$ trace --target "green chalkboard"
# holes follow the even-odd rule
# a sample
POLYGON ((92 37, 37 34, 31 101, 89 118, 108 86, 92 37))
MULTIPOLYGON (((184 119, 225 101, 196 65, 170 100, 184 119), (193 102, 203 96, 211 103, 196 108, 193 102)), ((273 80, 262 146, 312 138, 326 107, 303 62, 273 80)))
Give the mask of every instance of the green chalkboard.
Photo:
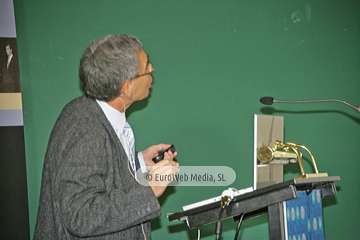
MULTIPOLYGON (((356 1, 331 0, 327 1, 201 0, 152 0, 110 0, 104 1, 86 0, 70 1, 62 0, 34 1, 14 0, 23 102, 31 235, 35 225, 43 160, 50 132, 59 113, 66 103, 81 94, 78 76, 79 59, 88 43, 104 35, 125 33, 139 37, 155 68, 153 89, 149 98, 132 106, 127 113, 137 138, 136 148, 140 150, 155 143, 168 143, 175 144, 179 153, 177 160, 184 166, 229 166, 237 172, 236 180, 231 187, 241 189, 253 186, 253 152, 254 114, 263 114, 285 116, 285 140, 297 142, 311 148, 316 158, 320 171, 341 178, 336 196, 323 199, 325 239, 356 239, 359 234, 358 219, 360 191, 358 151, 360 140, 360 114, 340 103, 294 104, 279 104, 267 107, 258 103, 262 96, 272 96, 278 99, 289 100, 335 98, 360 105, 360 34, 360 3, 356 1)), ((180 212, 182 206, 221 194, 225 187, 171 187, 161 199, 163 215, 152 222, 154 239, 196 239, 198 230, 188 230, 185 222, 167 222, 166 213, 180 212)), ((244 221, 240 235, 241 239, 269 239, 267 215, 260 217, 244 221)), ((223 239, 233 239, 236 225, 231 219, 224 221, 223 239)), ((201 228, 202 239, 214 239, 214 224, 201 228)), ((300 174, 298 166, 285 166, 285 180, 300 174)), ((304 157, 306 171, 312 172, 309 155, 304 157)))

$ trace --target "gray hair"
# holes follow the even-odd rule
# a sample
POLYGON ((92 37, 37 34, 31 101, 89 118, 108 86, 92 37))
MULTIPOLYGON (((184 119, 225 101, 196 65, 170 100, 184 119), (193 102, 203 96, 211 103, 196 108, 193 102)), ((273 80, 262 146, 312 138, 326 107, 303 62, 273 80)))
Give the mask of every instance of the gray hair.
POLYGON ((119 96, 121 83, 134 78, 138 75, 139 63, 138 53, 142 50, 142 44, 137 38, 127 35, 108 35, 89 44, 84 52, 80 61, 79 76, 81 81, 81 85, 85 95, 90 98, 97 99, 103 101, 109 101, 119 96))

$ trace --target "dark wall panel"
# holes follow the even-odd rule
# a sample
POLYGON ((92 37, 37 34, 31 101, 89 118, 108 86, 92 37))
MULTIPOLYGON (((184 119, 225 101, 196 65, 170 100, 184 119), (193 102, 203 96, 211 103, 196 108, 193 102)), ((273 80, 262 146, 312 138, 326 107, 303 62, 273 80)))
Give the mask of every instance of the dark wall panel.
POLYGON ((29 226, 28 203, 26 176, 24 134, 24 130, 22 126, 18 126, 14 127, 0 127, 0 239, 29 239, 29 226))

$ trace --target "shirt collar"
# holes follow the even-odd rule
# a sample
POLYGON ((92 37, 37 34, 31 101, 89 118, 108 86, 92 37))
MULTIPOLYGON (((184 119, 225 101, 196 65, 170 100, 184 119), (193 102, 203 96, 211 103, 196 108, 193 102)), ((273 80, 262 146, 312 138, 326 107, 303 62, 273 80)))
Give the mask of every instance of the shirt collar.
POLYGON ((124 112, 121 112, 111 106, 105 102, 96 99, 96 101, 99 105, 108 119, 112 126, 118 130, 122 131, 124 127, 126 119, 124 112))

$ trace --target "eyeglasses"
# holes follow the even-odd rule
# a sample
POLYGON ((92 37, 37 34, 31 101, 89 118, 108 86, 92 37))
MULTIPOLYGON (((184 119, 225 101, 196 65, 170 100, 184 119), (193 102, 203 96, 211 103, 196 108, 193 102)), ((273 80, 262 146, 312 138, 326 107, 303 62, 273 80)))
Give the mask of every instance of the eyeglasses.
POLYGON ((154 72, 154 68, 152 64, 150 63, 148 63, 147 70, 147 72, 143 74, 139 75, 138 75, 134 78, 132 79, 135 79, 146 75, 150 75, 154 72))

